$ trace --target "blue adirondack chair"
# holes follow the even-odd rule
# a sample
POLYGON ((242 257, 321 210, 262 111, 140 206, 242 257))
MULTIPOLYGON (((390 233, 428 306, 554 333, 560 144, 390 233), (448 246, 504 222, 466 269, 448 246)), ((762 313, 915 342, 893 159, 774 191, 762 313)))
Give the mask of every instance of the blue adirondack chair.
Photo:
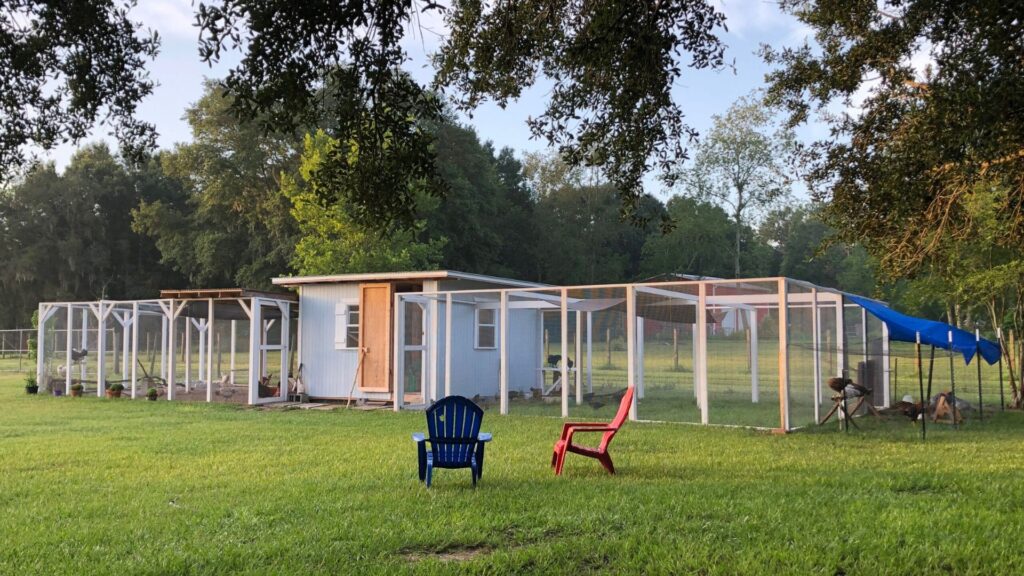
POLYGON ((467 398, 460 396, 448 396, 432 404, 426 411, 427 427, 427 438, 421 433, 414 433, 412 437, 417 446, 419 463, 419 479, 431 487, 433 468, 471 468, 474 488, 482 475, 484 458, 484 447, 493 437, 488 433, 479 433, 484 412, 481 408, 467 398), (430 449, 425 445, 430 444, 430 449))

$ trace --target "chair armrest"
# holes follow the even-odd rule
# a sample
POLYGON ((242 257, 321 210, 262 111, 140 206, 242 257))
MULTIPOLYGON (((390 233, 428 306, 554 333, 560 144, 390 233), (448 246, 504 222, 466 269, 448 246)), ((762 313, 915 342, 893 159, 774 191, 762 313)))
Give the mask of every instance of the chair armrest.
POLYGON ((574 433, 583 432, 603 432, 612 431, 616 428, 606 425, 600 426, 594 426, 574 427, 569 430, 574 433))
POLYGON ((589 432, 608 432, 617 430, 613 427, 605 425, 602 426, 588 427, 575 427, 569 428, 567 434, 562 438, 570 445, 572 445, 572 438, 576 433, 589 432))
POLYGON ((492 434, 490 433, 480 433, 478 436, 478 441, 481 442, 488 442, 492 440, 492 434))
POLYGON ((565 440, 570 429, 581 427, 595 427, 606 426, 609 424, 606 422, 564 422, 561 435, 561 439, 565 440))
POLYGON ((423 443, 426 441, 425 437, 423 433, 413 433, 412 436, 413 441, 418 444, 423 443))

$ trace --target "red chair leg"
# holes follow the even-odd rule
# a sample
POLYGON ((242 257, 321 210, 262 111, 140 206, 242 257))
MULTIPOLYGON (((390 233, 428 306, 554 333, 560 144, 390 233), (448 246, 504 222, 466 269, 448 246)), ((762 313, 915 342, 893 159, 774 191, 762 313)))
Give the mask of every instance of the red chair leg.
POLYGON ((615 474, 614 466, 611 458, 609 453, 605 452, 606 453, 601 454, 598 458, 603 467, 611 474, 615 474))
POLYGON ((555 471, 556 476, 561 476, 566 456, 566 450, 563 446, 558 455, 556 464, 555 471))

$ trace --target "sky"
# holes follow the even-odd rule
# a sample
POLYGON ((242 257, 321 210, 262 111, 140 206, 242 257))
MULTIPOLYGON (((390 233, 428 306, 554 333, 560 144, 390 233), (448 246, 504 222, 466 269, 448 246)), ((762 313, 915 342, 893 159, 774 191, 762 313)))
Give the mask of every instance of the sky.
MULTIPOLYGON (((811 34, 810 30, 790 16, 782 13, 772 0, 713 0, 715 5, 726 15, 728 30, 720 36, 727 46, 726 59, 735 66, 718 71, 685 69, 673 92, 685 114, 687 123, 702 133, 712 125, 714 115, 724 113, 736 99, 764 86, 764 75, 769 70, 756 53, 763 42, 778 47, 801 44, 811 34)), ((156 30, 163 39, 160 53, 149 67, 151 78, 158 83, 153 94, 140 104, 137 116, 156 125, 161 149, 191 140, 190 130, 184 119, 184 110, 201 97, 204 78, 222 78, 239 59, 234 53, 213 68, 200 61, 197 50, 197 29, 193 27, 193 0, 142 0, 132 14, 147 27, 156 30)), ((545 88, 542 84, 525 92, 520 100, 504 109, 486 103, 462 121, 473 126, 482 139, 492 141, 497 148, 508 146, 520 153, 544 151, 545 143, 531 138, 525 119, 542 112, 546 101, 545 88)), ((424 31, 403 41, 411 59, 406 68, 418 80, 429 81, 433 73, 426 63, 428 54, 436 50, 444 27, 439 17, 427 15, 420 23, 424 31)), ((57 163, 58 169, 66 166, 76 147, 72 145, 64 145, 44 155, 57 163)), ((798 136, 808 140, 824 134, 823 126, 813 124, 798 131, 798 136)), ((112 140, 100 126, 87 141, 112 140)), ((652 175, 645 181, 650 192, 659 193, 656 181, 652 175)))

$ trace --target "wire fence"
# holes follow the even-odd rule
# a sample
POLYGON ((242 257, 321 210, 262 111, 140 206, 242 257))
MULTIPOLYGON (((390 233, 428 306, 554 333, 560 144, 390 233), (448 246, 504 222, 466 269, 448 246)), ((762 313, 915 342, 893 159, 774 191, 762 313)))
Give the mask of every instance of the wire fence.
POLYGON ((35 338, 36 330, 28 328, 8 329, 0 330, 0 372, 20 372, 34 370, 35 366, 33 358, 34 351, 31 341, 35 338))

